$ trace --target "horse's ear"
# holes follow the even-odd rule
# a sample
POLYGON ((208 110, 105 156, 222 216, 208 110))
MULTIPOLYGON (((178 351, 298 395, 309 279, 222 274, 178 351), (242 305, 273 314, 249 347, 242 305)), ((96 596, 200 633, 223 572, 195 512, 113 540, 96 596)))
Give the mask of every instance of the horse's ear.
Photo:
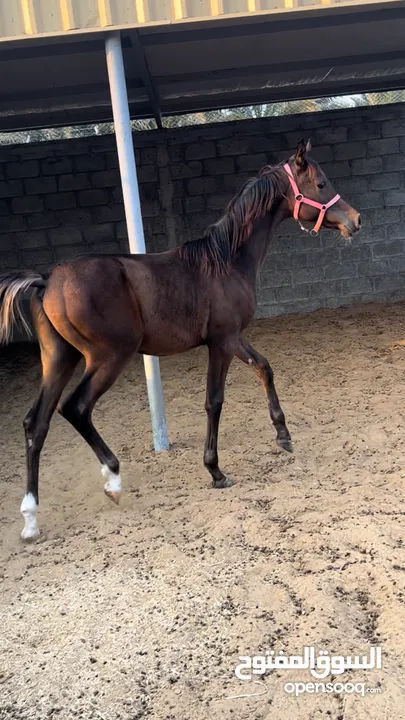
POLYGON ((294 158, 296 165, 301 169, 305 169, 307 164, 306 157, 306 153, 310 151, 311 147, 310 140, 306 145, 303 139, 301 139, 298 144, 296 152, 294 158))
POLYGON ((311 141, 309 138, 306 145, 306 152, 309 153, 311 152, 312 146, 311 141))

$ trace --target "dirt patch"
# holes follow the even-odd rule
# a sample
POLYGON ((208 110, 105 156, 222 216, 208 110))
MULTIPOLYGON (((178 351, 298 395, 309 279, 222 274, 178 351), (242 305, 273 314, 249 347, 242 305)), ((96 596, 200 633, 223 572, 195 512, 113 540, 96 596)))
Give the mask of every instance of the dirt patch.
POLYGON ((36 392, 39 375, 38 353, 28 345, 2 350, 0 370, 2 409, 0 418, 2 547, 0 551, 1 609, 0 719, 86 718, 107 720, 145 718, 185 720, 229 719, 286 720, 329 718, 333 720, 405 719, 403 682, 405 646, 405 447, 404 436, 405 374, 405 303, 321 312, 254 323, 247 335, 254 346, 269 358, 295 446, 294 456, 278 453, 260 385, 250 370, 235 360, 230 372, 220 434, 220 466, 238 483, 230 490, 214 491, 202 466, 206 354, 203 350, 161 362, 172 451, 154 456, 141 360, 135 360, 97 407, 94 421, 120 459, 126 493, 119 509, 104 497, 102 477, 92 452, 64 420, 55 416, 42 457, 39 524, 43 535, 40 543, 26 547, 18 541, 23 522, 18 512, 25 484, 22 420, 36 392), (283 691, 286 681, 312 681, 310 675, 289 671, 265 676, 266 694, 248 699, 227 700, 228 696, 264 690, 241 682, 233 674, 239 656, 273 648, 297 655, 307 644, 339 654, 364 654, 372 643, 382 645, 383 671, 349 671, 338 680, 380 687, 382 693, 364 696, 307 695, 296 698, 283 691))

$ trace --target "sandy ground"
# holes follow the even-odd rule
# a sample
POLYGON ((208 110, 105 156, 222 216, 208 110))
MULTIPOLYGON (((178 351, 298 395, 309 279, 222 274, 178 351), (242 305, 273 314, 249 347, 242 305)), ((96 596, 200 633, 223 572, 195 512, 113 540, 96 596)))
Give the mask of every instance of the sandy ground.
POLYGON ((38 544, 25 546, 18 540, 22 522, 18 511, 25 483, 22 419, 35 394, 39 375, 38 356, 32 347, 23 345, 2 351, 0 378, 1 521, 0 718, 45 718, 207 720, 278 719, 386 720, 405 718, 404 666, 405 646, 405 435, 405 347, 396 344, 405 338, 405 303, 320 312, 307 316, 256 322, 247 333, 253 344, 270 358, 295 445, 294 456, 277 452, 260 385, 251 371, 236 360, 230 371, 220 436, 221 465, 237 483, 230 490, 214 491, 203 468, 205 349, 161 362, 173 450, 157 457, 153 453, 141 361, 135 360, 97 407, 95 423, 121 460, 126 493, 119 509, 105 499, 100 471, 90 450, 63 419, 55 416, 42 457, 40 524, 43 535, 38 544), (233 672, 240 656, 273 649, 300 655, 307 644, 342 655, 367 653, 372 643, 382 646, 383 670, 349 670, 337 680, 379 689, 379 694, 306 694, 297 698, 284 692, 284 683, 314 681, 308 671, 268 671, 261 686, 237 680, 233 672), (253 698, 226 699, 234 695, 265 692, 253 698))

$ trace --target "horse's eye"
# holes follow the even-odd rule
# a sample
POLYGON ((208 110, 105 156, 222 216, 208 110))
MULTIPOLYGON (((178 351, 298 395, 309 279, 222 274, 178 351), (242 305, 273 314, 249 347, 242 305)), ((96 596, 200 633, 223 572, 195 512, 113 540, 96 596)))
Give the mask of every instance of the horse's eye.
POLYGON ((323 181, 323 182, 318 183, 317 186, 320 190, 321 189, 325 188, 326 184, 327 183, 323 181))

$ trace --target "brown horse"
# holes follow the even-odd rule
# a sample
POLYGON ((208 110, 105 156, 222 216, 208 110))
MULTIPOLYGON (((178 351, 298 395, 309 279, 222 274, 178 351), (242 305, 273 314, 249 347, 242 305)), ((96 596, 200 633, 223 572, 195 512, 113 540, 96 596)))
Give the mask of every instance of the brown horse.
POLYGON ((292 215, 299 221, 316 221, 316 226, 338 229, 347 239, 360 228, 360 215, 335 194, 331 185, 318 165, 306 156, 311 146, 300 142, 296 152, 285 165, 263 168, 258 176, 248 181, 226 209, 225 214, 199 238, 179 248, 158 254, 84 257, 56 266, 45 277, 32 271, 0 276, 0 342, 10 340, 13 323, 18 320, 27 327, 20 307, 20 292, 32 287, 31 311, 40 346, 43 372, 39 396, 24 421, 28 475, 26 492, 20 508, 26 522, 21 537, 32 540, 39 534, 37 523, 39 457, 56 407, 90 445, 102 466, 106 494, 118 503, 121 490, 119 463, 92 424, 92 411, 98 399, 114 382, 127 362, 135 353, 159 356, 175 354, 203 345, 208 346, 209 356, 206 402, 208 423, 203 463, 213 478, 213 488, 225 488, 232 484, 218 467, 217 438, 227 372, 234 355, 251 367, 264 385, 271 418, 277 433, 276 442, 285 450, 292 451, 291 439, 277 395, 270 364, 240 335, 254 316, 256 305, 256 279, 273 234, 281 221, 292 215), (85 372, 77 388, 58 406, 61 395, 77 364, 84 355, 85 372))

